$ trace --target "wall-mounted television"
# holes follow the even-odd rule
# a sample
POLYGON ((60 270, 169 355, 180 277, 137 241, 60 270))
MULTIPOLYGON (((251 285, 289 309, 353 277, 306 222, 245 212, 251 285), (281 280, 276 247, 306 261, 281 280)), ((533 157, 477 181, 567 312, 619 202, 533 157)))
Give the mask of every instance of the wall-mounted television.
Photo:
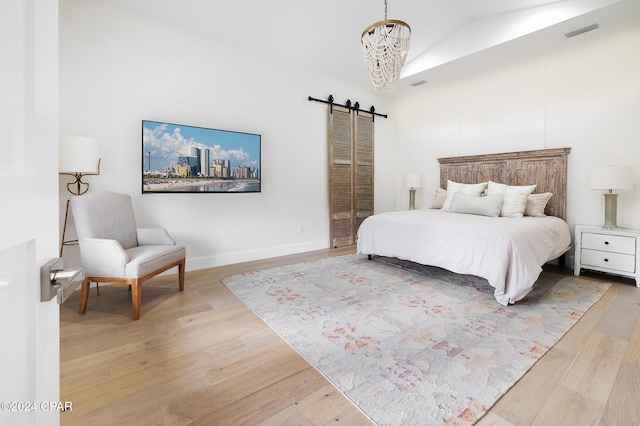
POLYGON ((244 193, 261 192, 261 135, 147 120, 142 120, 142 193, 244 193))

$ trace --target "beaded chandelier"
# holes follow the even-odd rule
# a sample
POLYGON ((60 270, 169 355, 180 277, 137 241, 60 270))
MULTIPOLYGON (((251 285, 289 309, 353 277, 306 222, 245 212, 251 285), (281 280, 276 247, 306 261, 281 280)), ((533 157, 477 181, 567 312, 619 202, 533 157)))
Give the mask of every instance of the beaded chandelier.
POLYGON ((385 19, 369 26, 363 31, 361 40, 365 64, 367 65, 372 83, 376 91, 392 92, 396 86, 409 49, 411 32, 411 28, 407 23, 397 20, 387 20, 387 0, 385 0, 385 19))

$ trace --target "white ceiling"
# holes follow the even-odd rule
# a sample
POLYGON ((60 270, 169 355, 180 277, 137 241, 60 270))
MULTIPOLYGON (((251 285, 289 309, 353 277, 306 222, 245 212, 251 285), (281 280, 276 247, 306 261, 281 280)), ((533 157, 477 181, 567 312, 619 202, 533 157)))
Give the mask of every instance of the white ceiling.
MULTIPOLYGON (((389 0, 387 18, 406 21, 412 28, 411 46, 399 85, 394 94, 400 95, 507 64, 535 55, 546 53, 640 24, 640 0, 389 0), (568 39, 563 33, 598 22, 599 29, 568 39), (411 84, 421 80, 429 82, 413 88, 411 84)), ((361 55, 360 35, 368 25, 384 19, 384 0, 99 0, 99 1, 208 36, 224 42, 261 53, 297 66, 373 89, 361 55)))

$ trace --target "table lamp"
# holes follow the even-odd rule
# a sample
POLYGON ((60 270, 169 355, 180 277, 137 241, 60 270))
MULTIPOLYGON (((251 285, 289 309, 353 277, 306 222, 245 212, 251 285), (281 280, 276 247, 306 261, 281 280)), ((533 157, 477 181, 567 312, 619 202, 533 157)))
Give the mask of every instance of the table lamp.
POLYGON ((595 190, 607 190, 608 192, 604 194, 605 200, 605 221, 603 226, 608 229, 617 228, 617 198, 618 194, 614 194, 612 190, 628 190, 633 189, 633 167, 607 166, 595 166, 590 170, 589 188, 595 190))
POLYGON ((411 210, 415 209, 415 195, 416 189, 421 187, 421 175, 416 173, 411 173, 403 175, 403 185, 405 188, 409 188, 410 193, 409 204, 409 209, 411 210))

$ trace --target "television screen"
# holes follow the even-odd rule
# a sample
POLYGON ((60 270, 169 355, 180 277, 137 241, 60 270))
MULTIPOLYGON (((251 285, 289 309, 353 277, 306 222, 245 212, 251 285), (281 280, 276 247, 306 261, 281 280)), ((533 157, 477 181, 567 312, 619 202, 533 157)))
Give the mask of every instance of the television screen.
POLYGON ((192 193, 197 192, 214 193, 261 192, 261 135, 152 121, 142 120, 142 193, 192 193))

